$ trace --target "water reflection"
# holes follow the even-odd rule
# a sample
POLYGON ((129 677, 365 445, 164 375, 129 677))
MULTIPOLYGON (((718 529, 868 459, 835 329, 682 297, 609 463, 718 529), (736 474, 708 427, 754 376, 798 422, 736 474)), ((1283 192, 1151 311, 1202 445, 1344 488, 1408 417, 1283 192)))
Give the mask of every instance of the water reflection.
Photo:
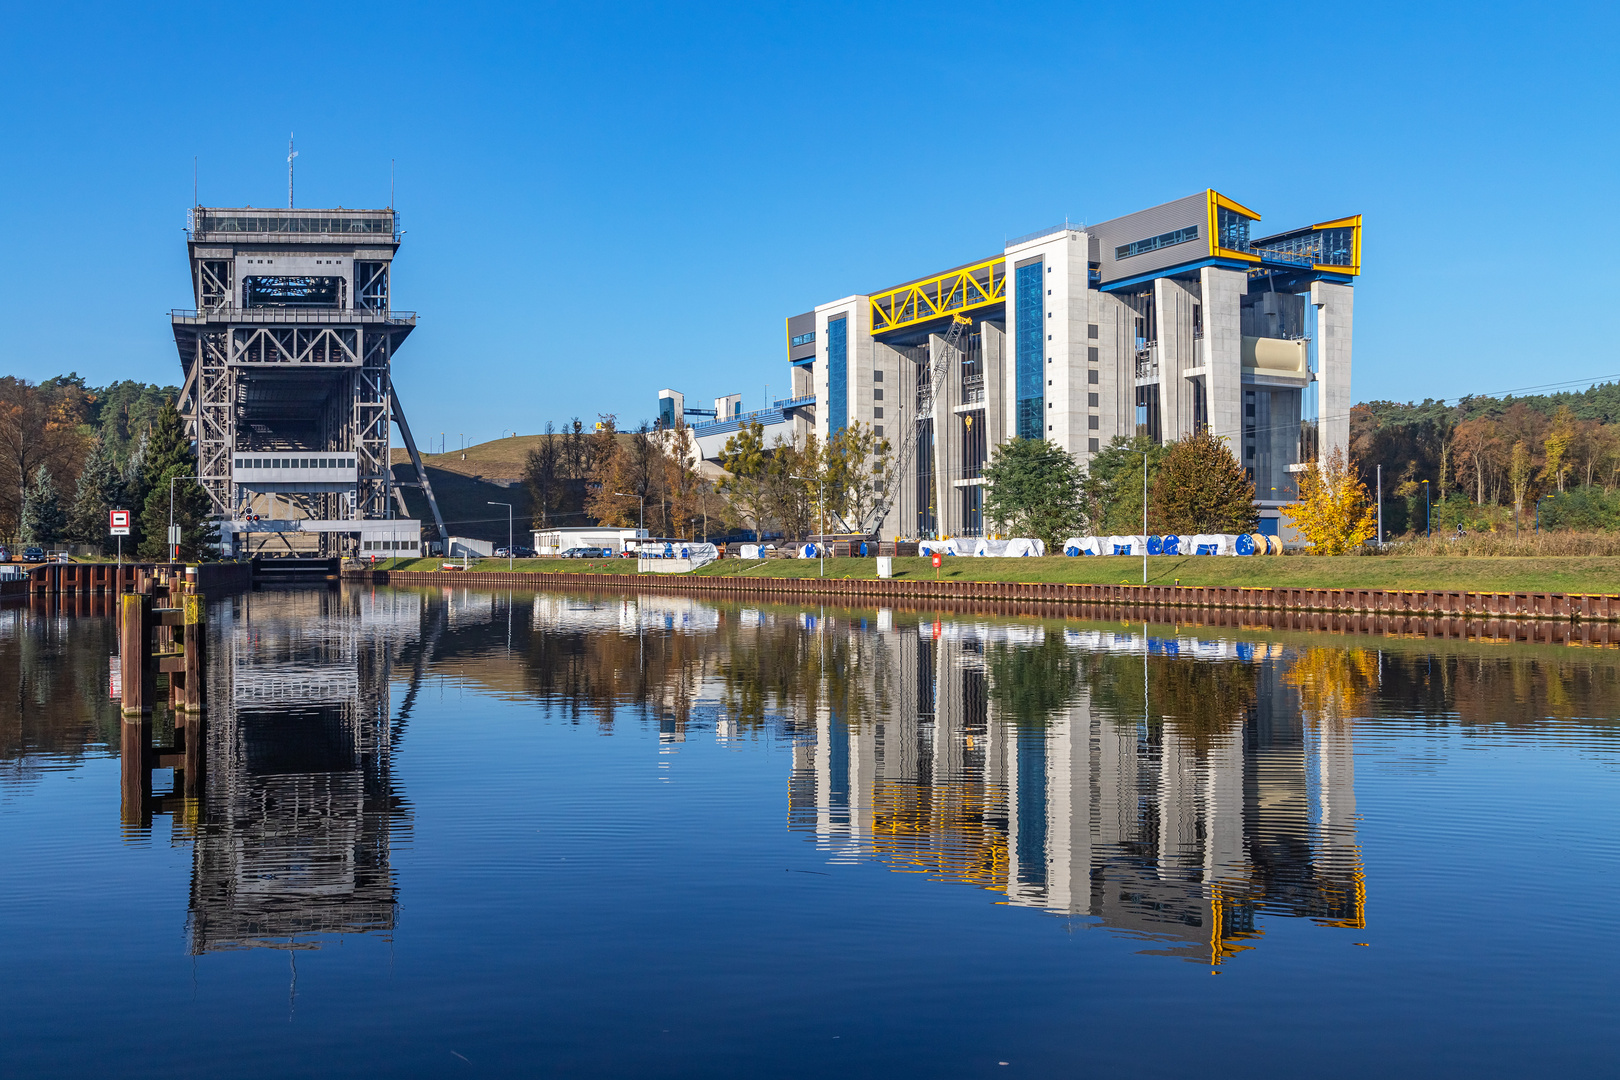
POLYGON ((392 759, 406 722, 390 713, 390 680, 395 663, 421 653, 423 604, 417 595, 325 591, 245 593, 213 608, 206 780, 194 847, 188 938, 193 953, 241 947, 317 948, 310 935, 393 931, 398 900, 389 850, 410 829, 410 810, 392 777, 392 759))
MULTIPOLYGON (((1260 943, 1268 914, 1354 929, 1366 925, 1367 890, 1358 835, 1354 737, 1386 723, 1512 727, 1608 729, 1620 682, 1613 650, 1355 638, 948 614, 720 605, 683 597, 349 588, 241 594, 211 605, 209 706, 201 789, 151 803, 175 813, 176 839, 194 842, 187 926, 193 952, 249 947, 308 948, 328 933, 393 933, 399 897, 390 853, 410 834, 413 814, 394 776, 394 759, 424 683, 452 677, 493 696, 541 706, 542 716, 611 730, 630 721, 655 726, 666 753, 700 734, 729 744, 781 739, 792 749, 782 779, 787 825, 837 861, 862 860, 987 890, 1000 902, 1083 919, 1143 941, 1143 950, 1216 964, 1260 943)), ((12 793, 91 754, 119 752, 119 716, 106 691, 112 624, 85 606, 0 609, 0 783, 12 793)))
POLYGON ((789 819, 833 852, 876 856, 897 870, 925 871, 996 891, 1008 902, 1099 919, 1102 925, 1162 942, 1165 953, 1218 962, 1253 943, 1258 912, 1306 916, 1339 926, 1363 926, 1366 897, 1356 839, 1352 730, 1343 713, 1307 709, 1282 648, 1152 635, 954 622, 918 623, 851 638, 854 679, 814 714, 813 734, 796 749, 789 819))

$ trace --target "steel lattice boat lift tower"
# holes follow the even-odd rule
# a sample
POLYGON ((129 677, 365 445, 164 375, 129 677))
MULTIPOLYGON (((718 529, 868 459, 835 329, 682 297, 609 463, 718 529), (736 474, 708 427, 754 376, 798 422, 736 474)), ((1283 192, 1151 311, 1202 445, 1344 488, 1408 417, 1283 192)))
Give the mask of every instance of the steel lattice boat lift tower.
POLYGON ((397 424, 421 488, 442 540, 445 526, 391 379, 392 358, 416 324, 416 313, 389 309, 391 266, 401 238, 394 210, 217 208, 196 206, 189 212, 188 245, 196 308, 172 311, 173 331, 186 378, 179 402, 198 451, 198 479, 222 519, 309 520, 323 556, 342 553, 342 521, 409 518, 389 465, 390 424, 397 424))

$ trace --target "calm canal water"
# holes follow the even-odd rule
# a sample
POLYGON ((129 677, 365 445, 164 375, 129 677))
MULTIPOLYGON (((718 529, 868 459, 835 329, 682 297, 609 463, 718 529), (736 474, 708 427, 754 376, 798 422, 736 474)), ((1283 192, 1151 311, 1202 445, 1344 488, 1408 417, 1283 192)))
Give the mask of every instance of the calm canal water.
POLYGON ((108 698, 110 620, 15 606, 0 616, 0 1076, 619 1076, 1598 1075, 1614 1069, 1620 925, 1613 912, 1620 867, 1620 652, 1020 619, 987 615, 722 605, 676 597, 348 588, 243 594, 212 603, 207 767, 190 800, 172 770, 154 770, 150 798, 121 802, 118 710, 108 698))

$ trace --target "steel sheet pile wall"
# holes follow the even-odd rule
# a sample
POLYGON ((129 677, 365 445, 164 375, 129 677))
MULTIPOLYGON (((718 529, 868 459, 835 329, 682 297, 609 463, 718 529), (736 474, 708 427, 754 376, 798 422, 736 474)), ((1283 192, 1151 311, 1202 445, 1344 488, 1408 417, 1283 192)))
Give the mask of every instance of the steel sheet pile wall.
POLYGON ((752 578, 737 576, 697 576, 678 578, 612 574, 402 571, 349 571, 344 579, 381 583, 493 586, 556 589, 602 588, 689 592, 758 597, 836 597, 871 600, 918 599, 938 600, 1015 601, 1046 604, 1352 613, 1356 614, 1604 621, 1620 620, 1620 595, 1519 592, 1414 591, 1404 590, 1209 587, 940 581, 892 579, 752 578))

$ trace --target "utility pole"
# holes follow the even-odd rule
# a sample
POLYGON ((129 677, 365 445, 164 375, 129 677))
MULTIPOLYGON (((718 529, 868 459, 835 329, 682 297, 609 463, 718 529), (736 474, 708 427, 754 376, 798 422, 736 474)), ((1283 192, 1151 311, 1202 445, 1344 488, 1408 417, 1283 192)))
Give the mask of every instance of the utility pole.
POLYGON ((1377 535, 1379 549, 1383 548, 1384 540, 1384 534, 1382 526, 1382 467, 1380 463, 1377 467, 1377 535))
POLYGON ((498 501, 487 501, 489 505, 501 505, 506 507, 508 511, 508 532, 509 536, 507 548, 508 552, 509 572, 513 569, 513 556, 512 547, 514 538, 513 533, 513 509, 512 504, 498 501))
POLYGON ((614 492, 615 496, 624 497, 637 498, 640 502, 640 510, 638 531, 645 534, 645 494, 639 495, 628 493, 614 492))
POLYGON ((1432 537, 1432 516, 1430 508, 1430 491, 1429 482, 1426 478, 1422 483, 1424 488, 1425 498, 1426 528, 1426 537, 1432 537))
POLYGON ((1143 523, 1142 527, 1143 551, 1143 571, 1142 582, 1145 587, 1148 579, 1147 535, 1148 491, 1147 477, 1148 468, 1148 451, 1142 450, 1136 450, 1143 457, 1143 523))

